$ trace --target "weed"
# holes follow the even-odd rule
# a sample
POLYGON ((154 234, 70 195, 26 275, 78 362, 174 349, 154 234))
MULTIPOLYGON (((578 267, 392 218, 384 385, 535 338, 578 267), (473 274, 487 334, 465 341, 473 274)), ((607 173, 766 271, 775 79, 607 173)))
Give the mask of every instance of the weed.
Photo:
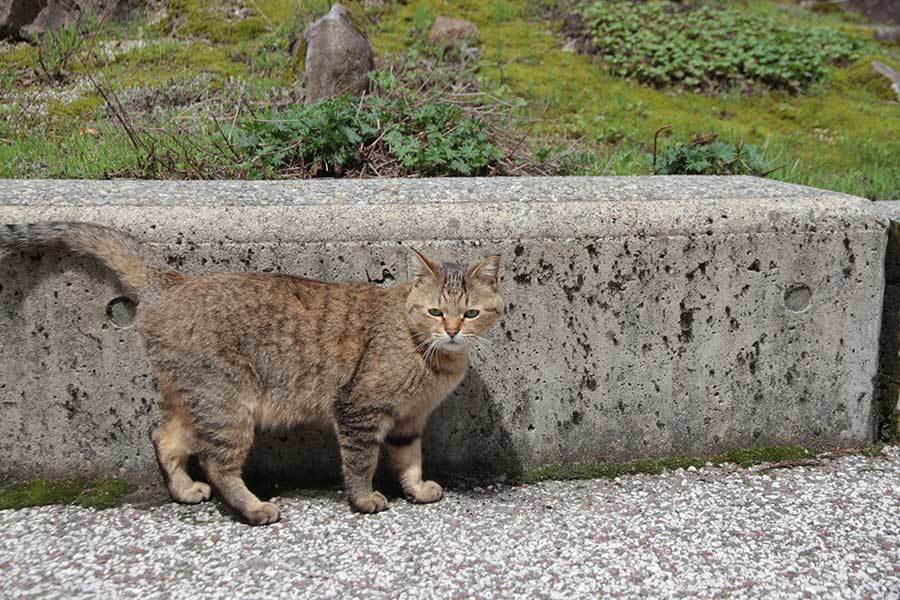
POLYGON ((46 81, 56 83, 64 81, 67 68, 70 61, 83 46, 84 38, 76 25, 68 25, 55 30, 49 31, 40 38, 38 60, 41 72, 46 81))
POLYGON ((401 101, 376 97, 360 99, 344 96, 261 116, 244 122, 232 132, 232 145, 245 163, 262 174, 285 172, 302 176, 341 175, 349 170, 363 168, 365 163, 377 160, 379 165, 371 165, 374 173, 381 172, 380 167, 391 165, 405 174, 438 175, 472 175, 485 173, 493 163, 503 157, 503 153, 488 140, 481 122, 463 115, 460 108, 452 105, 427 103, 413 108, 401 101))
POLYGON ((714 135, 696 136, 690 143, 676 143, 669 146, 663 153, 655 170, 656 174, 665 175, 744 175, 765 176, 773 171, 772 163, 768 161, 760 148, 742 142, 732 143, 721 141, 714 135))

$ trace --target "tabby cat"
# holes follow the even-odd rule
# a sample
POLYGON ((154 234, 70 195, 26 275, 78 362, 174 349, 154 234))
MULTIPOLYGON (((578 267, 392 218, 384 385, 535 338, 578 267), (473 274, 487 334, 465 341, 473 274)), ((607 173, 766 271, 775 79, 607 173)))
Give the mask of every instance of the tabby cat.
POLYGON ((223 501, 248 523, 259 526, 279 520, 279 509, 250 493, 242 478, 242 467, 254 441, 254 429, 306 425, 332 427, 337 436, 346 491, 353 510, 372 514, 388 507, 387 499, 372 486, 381 446, 386 444, 387 458, 404 491, 414 502, 429 503, 442 499, 441 485, 421 478, 421 437, 428 415, 460 383, 467 369, 469 345, 502 317, 503 302, 498 289, 499 257, 491 256, 472 264, 437 263, 416 252, 417 268, 413 279, 387 289, 364 283, 328 283, 279 274, 229 273, 188 276, 156 264, 135 238, 116 230, 91 223, 49 222, 0 226, 0 246, 19 248, 47 246, 96 257, 112 270, 139 301, 136 326, 162 393, 162 420, 152 437, 160 467, 170 494, 178 502, 195 503, 210 499, 211 485, 191 479, 185 465, 194 454, 223 501))

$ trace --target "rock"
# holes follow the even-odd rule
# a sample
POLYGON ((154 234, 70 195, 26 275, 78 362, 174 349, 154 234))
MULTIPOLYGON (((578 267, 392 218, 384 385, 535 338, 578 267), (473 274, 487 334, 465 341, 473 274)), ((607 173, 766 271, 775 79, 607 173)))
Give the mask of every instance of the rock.
POLYGON ((861 13, 876 23, 900 25, 900 3, 896 0, 849 0, 842 4, 849 10, 861 13))
POLYGON ((472 23, 465 20, 439 16, 435 21, 428 35, 428 41, 433 44, 442 42, 446 43, 463 42, 471 40, 477 37, 478 33, 477 27, 472 23))
POLYGON ((47 32, 59 29, 76 23, 81 16, 81 12, 77 5, 70 5, 52 1, 40 11, 34 21, 20 29, 20 34, 22 38, 35 39, 47 32))
POLYGON ((887 23, 900 25, 900 3, 895 0, 801 0, 800 7, 819 12, 837 12, 841 10, 860 13, 875 23, 887 23))
POLYGON ((85 14, 105 15, 107 19, 123 19, 130 15, 140 0, 0 0, 0 38, 33 39, 47 32, 76 23, 85 14))
POLYGON ((306 104, 348 93, 358 95, 365 93, 369 84, 369 72, 374 69, 374 55, 371 45, 366 37, 356 29, 346 8, 338 4, 334 4, 328 13, 310 25, 303 34, 306 46, 305 65, 307 83, 306 104))
POLYGON ((877 26, 875 29, 874 36, 876 40, 891 42, 900 42, 900 26, 877 26))
POLYGON ((890 67, 878 61, 873 61, 872 64, 874 70, 887 78, 891 81, 891 87, 897 95, 899 101, 900 99, 900 72, 896 71, 890 67))
POLYGON ((0 38, 17 38, 19 35, 19 29, 33 21, 41 10, 41 3, 37 0, 0 0, 0 38))

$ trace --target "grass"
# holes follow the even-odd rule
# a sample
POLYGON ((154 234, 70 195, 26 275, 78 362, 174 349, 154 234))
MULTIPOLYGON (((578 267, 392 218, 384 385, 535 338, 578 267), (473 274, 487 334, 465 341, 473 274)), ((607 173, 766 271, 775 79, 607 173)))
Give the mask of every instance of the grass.
MULTIPOLYGON (((347 2, 357 23, 367 32, 383 66, 411 49, 424 51, 427 29, 438 14, 468 19, 479 27, 477 73, 478 84, 516 118, 509 134, 523 139, 521 147, 536 156, 557 157, 561 173, 628 175, 653 173, 650 155, 654 131, 671 124, 673 133, 663 144, 687 143, 693 134, 711 132, 727 143, 741 141, 761 147, 776 170, 769 177, 874 198, 900 198, 900 108, 886 82, 871 71, 873 58, 900 69, 900 49, 866 40, 860 58, 845 68, 828 67, 825 78, 801 95, 780 90, 747 94, 734 89, 719 95, 672 92, 617 78, 587 56, 564 51, 560 22, 550 20, 538 6, 550 4, 510 0, 411 0, 404 4, 390 1, 382 11, 366 10, 361 1, 347 2)), ((211 116, 225 122, 250 110, 285 108, 300 99, 301 66, 287 44, 327 2, 309 1, 271 0, 247 3, 244 19, 233 19, 213 0, 181 0, 171 3, 166 17, 107 27, 97 32, 95 45, 112 48, 112 57, 102 60, 69 60, 63 83, 48 84, 40 79, 36 48, 20 45, 0 47, 0 177, 108 177, 120 175, 159 177, 198 177, 207 169, 202 165, 184 169, 147 168, 145 155, 135 149, 87 79, 88 74, 118 98, 133 122, 161 130, 163 139, 189 133, 201 143, 218 135, 211 116), (138 40, 142 44, 119 52, 114 49, 120 40, 138 40)), ((860 38, 871 34, 858 17, 811 13, 786 2, 732 2, 744 12, 777 20, 787 26, 827 27, 860 38)))
POLYGON ((71 479, 52 481, 40 479, 31 481, 9 485, 0 489, 0 509, 19 509, 28 507, 55 504, 68 504, 97 509, 108 508, 118 505, 122 497, 130 491, 131 487, 127 482, 117 479, 105 479, 98 481, 71 479))

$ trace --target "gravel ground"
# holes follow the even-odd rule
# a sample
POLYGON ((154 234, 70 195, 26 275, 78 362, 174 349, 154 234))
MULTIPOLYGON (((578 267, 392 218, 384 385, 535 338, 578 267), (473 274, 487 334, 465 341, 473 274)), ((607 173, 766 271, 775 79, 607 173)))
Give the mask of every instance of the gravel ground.
POLYGON ((396 499, 389 511, 373 516, 353 515, 338 493, 279 499, 284 519, 271 527, 253 528, 236 523, 214 503, 190 507, 171 504, 148 509, 129 506, 103 511, 61 506, 0 512, 0 596, 54 598, 215 598, 384 597, 571 598, 575 597, 900 598, 900 447, 892 447, 877 457, 848 456, 825 460, 818 466, 745 470, 727 466, 608 480, 546 483, 519 487, 500 485, 449 492, 443 503, 418 507, 396 499))

